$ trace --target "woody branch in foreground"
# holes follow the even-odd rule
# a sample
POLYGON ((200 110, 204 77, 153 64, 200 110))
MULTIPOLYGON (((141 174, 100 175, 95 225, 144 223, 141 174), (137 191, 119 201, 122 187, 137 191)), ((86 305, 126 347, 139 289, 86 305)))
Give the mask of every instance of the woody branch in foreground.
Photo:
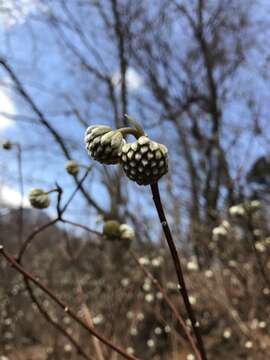
MULTIPOLYGON (((23 209, 22 202, 20 206, 19 233, 19 240, 20 248, 18 256, 16 257, 16 261, 20 264, 22 264, 23 256, 28 245, 42 232, 54 224, 61 220, 62 216, 79 189, 79 185, 78 185, 72 193, 64 206, 61 206, 62 190, 58 185, 57 210, 58 216, 36 229, 23 241, 22 237, 23 235, 23 209)), ((24 281, 26 289, 32 301, 37 307, 37 308, 47 322, 57 329, 61 334, 69 340, 76 350, 77 354, 88 360, 93 360, 92 356, 88 355, 74 337, 52 317, 45 307, 44 307, 35 294, 28 279, 24 276, 24 281)), ((20 144, 5 140, 2 144, 3 149, 6 150, 17 149, 18 173, 20 188, 21 200, 24 196, 24 191, 22 171, 22 149, 20 144)), ((49 205, 50 201, 48 194, 53 191, 46 192, 40 189, 35 189, 29 193, 29 199, 33 206, 37 208, 45 208, 49 205)), ((74 161, 72 161, 72 169, 70 169, 70 161, 66 165, 66 171, 72 175, 74 172, 74 161)), ((79 184, 82 184, 92 167, 88 167, 85 174, 80 181, 79 184)), ((76 163, 76 174, 79 170, 79 165, 76 163)))
POLYGON ((26 278, 33 283, 50 297, 56 303, 74 320, 85 329, 93 336, 94 336, 106 345, 119 354, 123 356, 123 358, 130 360, 139 360, 138 358, 132 355, 128 354, 125 350, 118 346, 113 343, 102 335, 97 332, 94 328, 90 326, 77 316, 77 314, 71 309, 46 286, 39 281, 36 277, 29 272, 14 259, 9 253, 5 251, 3 246, 0 244, 0 254, 20 273, 26 278))
POLYGON ((163 230, 165 236, 170 250, 178 280, 179 289, 187 312, 190 319, 194 334, 196 338, 198 347, 202 360, 207 360, 207 358, 200 332, 200 326, 196 319, 190 302, 178 254, 163 208, 159 192, 158 181, 168 170, 168 151, 166 147, 149 139, 140 125, 131 118, 126 115, 127 119, 132 125, 132 127, 122 128, 114 130, 110 127, 101 125, 94 125, 87 128, 85 135, 85 142, 87 151, 91 158, 98 161, 103 164, 120 164, 128 178, 140 185, 150 185, 152 190, 153 198, 163 230), (136 137, 136 141, 128 144, 124 138, 125 135, 132 135, 136 137))
MULTIPOLYGON (((87 167, 86 171, 76 187, 64 205, 62 205, 62 197, 63 189, 58 185, 53 189, 47 192, 36 188, 29 193, 29 200, 32 206, 39 209, 43 209, 48 207, 50 203, 50 199, 49 195, 55 191, 57 194, 57 203, 56 207, 57 211, 57 217, 33 231, 23 242, 17 257, 13 259, 23 270, 22 263, 23 257, 27 248, 30 244, 38 235, 49 227, 59 222, 68 223, 72 225, 81 227, 81 225, 63 218, 63 216, 74 197, 80 188, 81 185, 87 177, 92 167, 87 167)), ((32 280, 27 274, 22 272, 26 288, 32 300, 37 306, 38 309, 45 319, 66 337, 73 345, 81 356, 88 360, 92 359, 72 336, 68 334, 66 330, 52 318, 45 308, 42 305, 34 293, 30 284, 32 280)), ((74 161, 66 163, 66 171, 72 175, 77 174, 80 166, 74 161)), ((100 234, 88 228, 86 230, 98 236, 100 234)), ((7 256, 11 259, 12 257, 6 253, 7 256)), ((50 295, 47 288, 46 294, 50 295)), ((124 358, 125 351, 122 349, 124 358)), ((128 357, 129 360, 131 358, 127 353, 128 357)), ((14 264, 13 266, 18 270, 18 269, 14 264)), ((113 348, 113 350, 118 351, 113 348)))

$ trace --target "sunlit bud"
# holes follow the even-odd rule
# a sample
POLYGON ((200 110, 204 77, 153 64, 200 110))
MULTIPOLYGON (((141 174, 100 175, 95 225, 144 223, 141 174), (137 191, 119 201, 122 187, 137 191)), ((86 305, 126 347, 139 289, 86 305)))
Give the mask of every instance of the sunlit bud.
POLYGON ((44 209, 49 207, 50 203, 50 199, 48 193, 45 192, 41 189, 37 188, 33 188, 28 195, 28 197, 29 201, 32 206, 33 207, 39 209, 44 209))

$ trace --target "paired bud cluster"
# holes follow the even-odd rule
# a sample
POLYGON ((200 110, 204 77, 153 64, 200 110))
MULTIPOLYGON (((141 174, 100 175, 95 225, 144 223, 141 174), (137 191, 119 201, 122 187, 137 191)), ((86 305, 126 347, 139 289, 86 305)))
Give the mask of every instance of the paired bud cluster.
POLYGON ((133 229, 133 228, 126 224, 121 224, 116 220, 108 220, 104 223, 103 228, 103 235, 110 240, 118 239, 123 240, 131 240, 135 237, 135 233, 133 229))
POLYGON ((135 122, 135 128, 126 128, 115 130, 108 126, 98 125, 91 126, 86 130, 85 139, 86 148, 91 158, 105 164, 115 164, 119 163, 123 168, 126 175, 132 180, 141 185, 151 185, 158 181, 168 170, 168 149, 163 145, 153 141, 141 131, 138 130, 139 126, 137 126, 135 122), (127 143, 123 138, 123 134, 133 134, 138 139, 131 143, 127 143))

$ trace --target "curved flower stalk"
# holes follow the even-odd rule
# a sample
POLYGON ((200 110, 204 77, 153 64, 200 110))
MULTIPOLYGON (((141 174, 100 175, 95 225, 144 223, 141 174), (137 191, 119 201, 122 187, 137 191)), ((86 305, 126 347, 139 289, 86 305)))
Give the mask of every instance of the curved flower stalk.
POLYGON ((126 115, 129 122, 133 126, 116 130, 100 125, 90 126, 86 131, 85 143, 90 157, 102 163, 113 164, 119 163, 123 168, 128 178, 140 185, 150 185, 152 190, 153 200, 170 250, 178 280, 178 287, 187 311, 197 343, 201 360, 208 360, 200 332, 200 326, 195 317, 189 298, 178 253, 165 214, 162 204, 159 191, 158 182, 162 176, 166 174, 168 170, 168 150, 164 145, 152 141, 145 133, 141 126, 133 119, 126 115), (126 135, 132 135, 136 137, 136 142, 128 143, 122 138, 126 135), (117 141, 112 141, 116 136, 117 133, 117 141))
POLYGON ((129 117, 126 118, 132 123, 133 127, 122 128, 115 130, 107 126, 99 125, 94 125, 87 128, 85 135, 85 143, 87 151, 91 158, 98 161, 103 164, 121 164, 125 173, 130 179, 140 185, 150 185, 156 183, 168 170, 168 151, 165 145, 152 141, 145 133, 138 123, 129 117), (123 137, 130 134, 136 136, 136 141, 128 144, 123 137))

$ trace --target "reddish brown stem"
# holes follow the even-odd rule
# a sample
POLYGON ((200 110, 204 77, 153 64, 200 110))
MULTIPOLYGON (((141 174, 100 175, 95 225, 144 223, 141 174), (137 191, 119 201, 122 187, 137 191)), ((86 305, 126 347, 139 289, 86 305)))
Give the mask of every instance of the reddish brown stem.
POLYGON ((42 225, 38 228, 33 231, 23 242, 18 254, 17 259, 18 262, 21 263, 22 258, 27 248, 34 238, 40 233, 49 227, 55 224, 59 221, 65 222, 69 222, 67 220, 63 221, 62 217, 65 212, 76 194, 87 177, 91 169, 89 168, 88 168, 85 173, 81 180, 79 182, 77 186, 70 196, 65 205, 61 208, 62 190, 58 185, 56 189, 50 190, 53 191, 58 191, 57 202, 57 217, 42 225))
POLYGON ((27 279, 35 284, 39 288, 44 292, 56 303, 74 320, 85 329, 93 336, 94 336, 106 345, 126 359, 131 360, 139 360, 139 358, 129 354, 123 349, 113 343, 102 335, 98 333, 95 329, 87 324, 77 316, 75 312, 72 310, 59 298, 46 286, 38 280, 30 273, 16 261, 14 257, 13 257, 8 253, 4 250, 3 246, 0 245, 0 252, 7 261, 20 273, 27 279))
POLYGON ((25 239, 19 251, 19 253, 17 256, 16 260, 20 263, 23 256, 28 246, 35 237, 40 233, 49 227, 53 225, 59 220, 58 217, 54 219, 53 219, 37 228, 25 239))
POLYGON ((151 187, 153 198, 162 228, 168 244, 174 264, 174 265, 178 280, 180 293, 181 293, 188 315, 190 319, 194 334, 196 338, 198 347, 201 354, 202 360, 207 360, 207 356, 205 350, 199 327, 199 324, 196 320, 194 312, 190 302, 185 282, 181 265, 180 261, 174 241, 164 212, 160 196, 159 190, 158 183, 154 183, 151 187))
POLYGON ((29 293, 32 300, 37 306, 40 312, 48 322, 52 325, 69 340, 77 351, 79 355, 80 355, 87 360, 92 360, 94 359, 85 353, 85 352, 79 344, 74 339, 63 327, 59 325, 57 321, 53 320, 53 319, 49 314, 42 306, 35 295, 30 285, 29 281, 25 276, 24 278, 25 286, 26 286, 28 293, 29 293))

